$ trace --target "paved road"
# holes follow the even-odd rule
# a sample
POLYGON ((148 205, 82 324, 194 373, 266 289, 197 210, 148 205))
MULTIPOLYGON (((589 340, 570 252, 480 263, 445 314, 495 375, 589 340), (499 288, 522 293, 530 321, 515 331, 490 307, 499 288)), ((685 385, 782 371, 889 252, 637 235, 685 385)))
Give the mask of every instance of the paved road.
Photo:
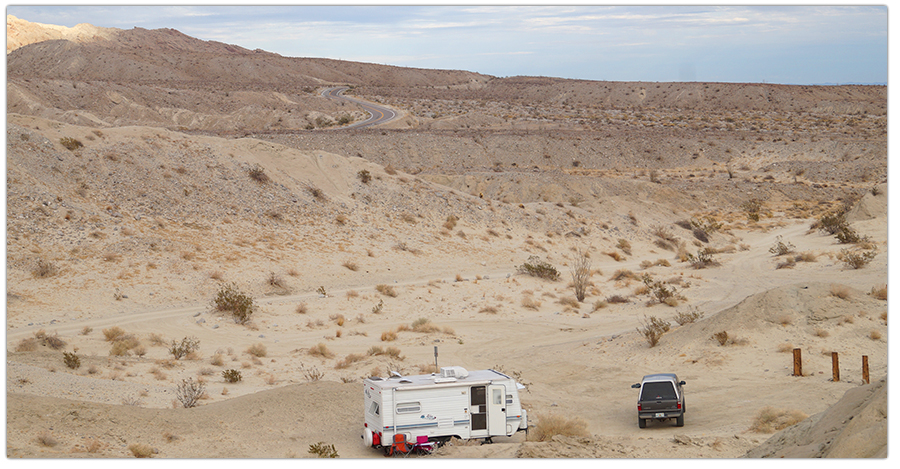
POLYGON ((348 87, 334 87, 326 89, 321 93, 323 97, 350 102, 360 106, 367 111, 370 115, 368 119, 345 126, 339 127, 339 129, 364 128, 386 123, 396 118, 398 114, 391 109, 358 99, 345 96, 342 93, 350 88, 348 87))

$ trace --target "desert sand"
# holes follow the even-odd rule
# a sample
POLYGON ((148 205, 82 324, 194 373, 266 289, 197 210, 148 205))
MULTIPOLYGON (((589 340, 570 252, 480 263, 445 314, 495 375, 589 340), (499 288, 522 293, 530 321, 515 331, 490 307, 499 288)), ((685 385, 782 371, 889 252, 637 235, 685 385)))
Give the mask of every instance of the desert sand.
MULTIPOLYGON (((887 457, 887 300, 888 259, 886 137, 877 131, 854 140, 820 134, 797 143, 704 135, 713 144, 700 156, 666 147, 698 139, 689 128, 673 143, 653 133, 654 145, 599 157, 579 148, 578 165, 565 153, 596 133, 563 118, 544 131, 523 118, 507 124, 474 112, 454 120, 424 116, 392 90, 376 96, 406 114, 387 128, 341 134, 339 130, 234 133, 235 120, 196 119, 206 130, 175 117, 182 111, 146 103, 84 111, 61 98, 25 92, 30 84, 17 74, 8 82, 7 149, 6 401, 8 458, 133 458, 135 445, 146 445, 153 458, 306 458, 313 443, 333 444, 341 458, 384 458, 380 452, 362 446, 362 378, 433 372, 435 345, 440 366, 504 370, 527 387, 520 396, 534 426, 549 414, 583 420, 587 434, 527 442, 524 433, 486 445, 454 442, 428 458, 592 458, 887 457), (653 372, 674 372, 685 381, 689 407, 684 428, 665 421, 638 429, 633 384, 653 372), (246 325, 215 309, 212 300, 229 284, 253 299, 255 311, 246 325), (845 245, 812 225, 844 203, 849 226, 868 240, 845 245), (809 417, 775 435, 751 429, 767 406, 809 417), (575 300, 570 276, 579 251, 590 258, 590 284, 583 302, 575 300), (205 393, 195 408, 184 408, 174 394, 184 379, 204 382, 205 393), (557 281, 528 276, 519 268, 534 255, 558 269, 557 281), (653 316, 672 326, 652 347, 639 330, 653 316), (656 301, 641 279, 644 275, 676 293, 668 304, 656 301), (177 360, 168 348, 185 337, 199 341, 197 352, 177 360), (844 261, 843 249, 874 253, 869 263, 856 270, 844 261), (750 220, 740 204, 764 195, 759 221, 750 220), (686 256, 708 248, 716 263, 697 269, 686 256), (116 328, 135 340, 125 351, 106 338, 116 328), (687 224, 689 220, 719 223, 703 237, 687 224), (802 349, 802 376, 792 376, 794 348, 802 349), (840 356, 840 380, 832 381, 832 351, 840 356), (517 150, 497 141, 522 131, 517 150), (871 385, 862 382, 861 358, 867 355, 871 385), (242 381, 228 384, 222 371, 240 370, 242 381), (66 367, 63 351, 77 354, 80 367, 66 367), (675 317, 694 312, 700 317, 681 326, 675 317), (723 154, 728 144, 740 149, 736 160, 723 154), (770 252, 780 242, 790 246, 788 255, 770 252), (724 330, 731 339, 722 344, 713 337, 724 330), (474 141, 487 157, 472 158, 474 141), (642 157, 672 151, 671 159, 642 157), (66 138, 82 144, 66 149, 66 138)), ((340 105, 315 100, 313 92, 303 106, 322 105, 316 115, 338 116, 340 105)), ((105 94, 121 105, 134 89, 105 94)), ((612 126, 617 144, 625 144, 629 131, 612 126)), ((22 62, 29 47, 49 47, 39 42, 12 52, 22 62)), ((113 86, 66 78, 94 89, 113 86)), ((879 121, 877 113, 849 119, 879 121)))

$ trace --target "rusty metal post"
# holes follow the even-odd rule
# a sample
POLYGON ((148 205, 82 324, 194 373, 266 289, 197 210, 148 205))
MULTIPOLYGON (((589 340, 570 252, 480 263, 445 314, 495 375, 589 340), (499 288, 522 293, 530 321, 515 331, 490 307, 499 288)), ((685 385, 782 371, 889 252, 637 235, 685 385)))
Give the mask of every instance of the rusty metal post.
POLYGON ((793 376, 802 376, 801 348, 794 348, 793 351, 793 376))
POLYGON ((832 360, 833 378, 833 382, 839 382, 840 380, 839 363, 838 352, 832 352, 832 360))
POLYGON ((863 380, 865 384, 869 384, 870 382, 869 375, 868 358, 866 355, 862 355, 862 370, 863 380))

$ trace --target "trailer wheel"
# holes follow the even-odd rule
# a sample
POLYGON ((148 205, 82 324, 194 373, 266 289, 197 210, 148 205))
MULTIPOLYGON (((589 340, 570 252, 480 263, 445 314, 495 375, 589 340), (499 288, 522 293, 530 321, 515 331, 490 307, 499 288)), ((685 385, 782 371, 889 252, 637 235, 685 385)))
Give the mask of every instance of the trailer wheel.
POLYGON ((646 428, 646 419, 640 418, 638 420, 639 428, 646 428))

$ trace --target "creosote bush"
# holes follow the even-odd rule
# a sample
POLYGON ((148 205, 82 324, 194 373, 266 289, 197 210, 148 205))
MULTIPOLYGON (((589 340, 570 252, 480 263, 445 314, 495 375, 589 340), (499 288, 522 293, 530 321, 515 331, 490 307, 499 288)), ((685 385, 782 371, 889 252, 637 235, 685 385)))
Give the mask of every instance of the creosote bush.
POLYGON ((845 265, 853 269, 860 269, 872 261, 876 255, 875 250, 867 250, 863 251, 847 249, 842 249, 837 258, 846 264, 845 265))
POLYGON ((173 340, 169 349, 170 352, 176 360, 182 358, 199 349, 199 340, 194 337, 184 337, 180 342, 173 340))
POLYGON ((645 315, 645 321, 641 321, 642 327, 636 329, 642 336, 644 336, 650 346, 653 347, 657 345, 660 338, 664 333, 668 332, 671 326, 669 322, 658 318, 654 316, 649 317, 649 320, 645 315))
POLYGON ((76 369, 81 366, 80 359, 77 354, 68 352, 63 352, 63 360, 66 366, 71 369, 76 369))
POLYGON ((675 320, 679 325, 684 325, 689 323, 693 323, 700 319, 704 316, 704 313, 696 309, 696 307, 692 307, 690 311, 688 312, 681 311, 676 313, 675 320))
POLYGON ((248 323, 255 309, 253 299, 239 290, 235 284, 231 283, 221 287, 213 301, 215 309, 218 311, 231 313, 232 317, 236 323, 243 324, 248 323))
POLYGON ((334 445, 328 445, 323 442, 319 442, 309 446, 308 452, 315 455, 319 458, 338 458, 339 456, 336 450, 334 445))
POLYGON ((741 205, 741 209, 744 210, 748 220, 754 222, 758 222, 760 219, 760 212, 764 203, 761 200, 754 198, 748 200, 741 205))
POLYGON ((713 258, 714 250, 709 248, 703 248, 698 251, 696 255, 686 254, 686 259, 694 269, 702 269, 711 266, 716 266, 720 263, 713 258))
POLYGON ((556 268, 547 262, 542 260, 537 256, 530 256, 525 263, 518 267, 517 272, 540 278, 555 281, 559 279, 560 274, 556 268))
POLYGON ((202 382, 194 382, 192 378, 183 379, 183 380, 176 388, 176 399, 182 404, 184 408, 191 408, 196 406, 198 401, 204 393, 205 389, 205 384, 202 382))
POLYGON ((586 251, 578 250, 576 253, 571 275, 572 275, 572 284, 575 292, 576 298, 578 302, 583 302, 585 297, 587 288, 590 283, 591 269, 591 262, 586 251))
POLYGON ((222 372, 224 380, 229 383, 236 383, 242 381, 242 376, 240 370, 230 369, 222 372))
POLYGON ((647 290, 647 292, 656 302, 668 304, 670 303, 669 299, 674 299, 676 294, 676 289, 673 287, 668 287, 661 281, 654 281, 648 274, 644 274, 642 280, 647 290))

